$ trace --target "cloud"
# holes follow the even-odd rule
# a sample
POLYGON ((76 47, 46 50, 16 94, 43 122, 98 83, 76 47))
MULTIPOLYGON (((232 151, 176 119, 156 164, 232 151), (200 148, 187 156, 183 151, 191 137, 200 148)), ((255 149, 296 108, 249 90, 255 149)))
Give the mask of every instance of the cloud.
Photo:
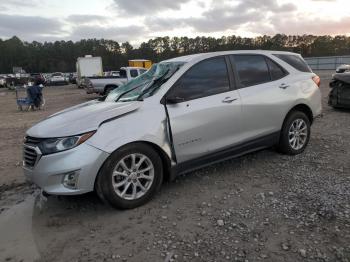
POLYGON ((39 36, 46 35, 55 35, 64 33, 64 30, 62 29, 63 25, 59 20, 41 17, 33 16, 11 15, 3 14, 3 12, 0 16, 0 36, 5 37, 10 37, 16 35, 20 37, 24 37, 26 39, 34 39, 39 36))
POLYGON ((76 24, 84 24, 96 22, 104 22, 109 20, 108 17, 99 15, 86 15, 74 14, 76 15, 71 15, 67 17, 67 21, 76 24))
POLYGON ((0 10, 5 11, 11 8, 12 8, 31 7, 37 4, 35 0, 21 1, 23 0, 5 0, 0 3, 0 10))
MULTIPOLYGON (((245 36, 264 34, 272 35, 277 33, 294 34, 343 34, 350 33, 350 16, 346 13, 338 17, 321 16, 306 9, 304 5, 291 0, 161 0, 105 0, 98 3, 102 6, 102 11, 94 13, 89 1, 75 0, 71 10, 67 12, 65 8, 60 9, 61 0, 50 0, 50 6, 43 0, 30 0, 23 2, 19 0, 6 0, 0 2, 0 11, 0 37, 9 37, 16 35, 25 40, 79 40, 83 38, 101 38, 138 43, 152 37, 168 35, 173 36, 185 36, 194 37, 199 35, 214 36, 232 34, 237 34, 245 36), (113 8, 103 13, 104 8, 110 7, 112 1, 113 8), (46 12, 37 12, 41 8, 46 12), (73 9, 79 6, 79 10, 73 9)), ((318 10, 326 5, 330 8, 340 4, 340 0, 306 0, 318 10)))
POLYGON ((150 27, 153 30, 168 30, 175 27, 185 27, 183 26, 191 27, 194 31, 203 33, 218 32, 222 32, 229 29, 234 30, 251 23, 264 23, 270 14, 275 12, 282 13, 292 13, 297 9, 295 5, 290 3, 281 5, 275 0, 267 0, 263 2, 258 0, 245 0, 237 1, 235 6, 230 2, 221 0, 217 1, 213 1, 210 8, 199 17, 181 18, 165 18, 153 17, 146 20, 146 25, 150 27))
POLYGON ((117 27, 113 27, 91 26, 78 26, 71 32, 70 39, 78 40, 82 39, 91 38, 96 38, 98 39, 102 38, 107 39, 114 39, 120 42, 127 41, 137 38, 141 36, 145 29, 144 27, 132 25, 133 26, 117 27))
POLYGON ((344 34, 350 34, 350 16, 337 20, 324 20, 317 18, 310 18, 300 14, 293 17, 287 19, 279 15, 274 17, 271 21, 274 29, 274 33, 281 32, 294 35, 301 34, 329 35, 344 34))
POLYGON ((185 3, 190 2, 190 0, 135 0, 114 0, 115 8, 115 9, 119 10, 120 13, 125 13, 129 15, 129 16, 136 15, 142 15, 150 13, 153 14, 159 11, 170 10, 178 10, 181 6, 181 5, 185 3))

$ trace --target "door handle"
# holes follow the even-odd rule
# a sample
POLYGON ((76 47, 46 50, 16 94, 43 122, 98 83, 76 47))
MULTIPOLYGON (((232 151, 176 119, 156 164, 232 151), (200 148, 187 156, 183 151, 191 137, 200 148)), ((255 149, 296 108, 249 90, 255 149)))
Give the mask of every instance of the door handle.
POLYGON ((226 97, 222 102, 225 103, 231 103, 237 100, 237 98, 226 97))
POLYGON ((284 89, 288 88, 290 86, 284 83, 282 83, 279 87, 279 88, 284 89))

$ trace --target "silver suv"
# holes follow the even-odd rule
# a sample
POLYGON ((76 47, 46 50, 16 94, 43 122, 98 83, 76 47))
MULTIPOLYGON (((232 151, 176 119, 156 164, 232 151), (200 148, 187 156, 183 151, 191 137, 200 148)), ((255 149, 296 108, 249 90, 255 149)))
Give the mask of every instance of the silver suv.
POLYGON ((271 51, 230 51, 202 54, 180 57, 158 63, 145 73, 111 92, 104 101, 95 100, 75 106, 55 114, 34 126, 27 131, 24 147, 24 172, 27 177, 49 194, 64 195, 80 194, 95 190, 101 198, 117 208, 134 208, 147 202, 159 189, 164 180, 172 180, 178 174, 186 172, 220 161, 260 149, 275 146, 284 154, 294 155, 302 153, 309 142, 311 125, 315 117, 321 113, 321 96, 319 88, 320 80, 309 68, 300 55, 294 53, 271 51))

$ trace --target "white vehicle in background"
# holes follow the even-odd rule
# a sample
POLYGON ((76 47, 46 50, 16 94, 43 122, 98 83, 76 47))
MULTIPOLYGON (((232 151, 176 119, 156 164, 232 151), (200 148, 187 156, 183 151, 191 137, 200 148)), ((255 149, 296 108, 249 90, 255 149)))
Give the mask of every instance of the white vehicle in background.
POLYGON ((6 77, 2 76, 0 76, 0 87, 7 87, 7 84, 6 77))
POLYGON ((148 70, 147 69, 139 67, 123 67, 117 72, 119 72, 119 76, 96 77, 91 77, 88 79, 86 79, 86 90, 88 94, 91 94, 95 93, 103 95, 107 95, 108 93, 116 88, 117 88, 131 80, 146 72, 148 70))
POLYGON ((55 72, 57 73, 53 73, 50 78, 50 85, 67 85, 69 81, 68 80, 64 75, 64 74, 60 72, 55 72))
POLYGON ((103 74, 102 57, 94 57, 90 55, 86 55, 85 57, 79 57, 76 62, 77 78, 76 80, 78 88, 84 88, 85 86, 85 78, 96 77, 101 77, 105 74, 103 74))

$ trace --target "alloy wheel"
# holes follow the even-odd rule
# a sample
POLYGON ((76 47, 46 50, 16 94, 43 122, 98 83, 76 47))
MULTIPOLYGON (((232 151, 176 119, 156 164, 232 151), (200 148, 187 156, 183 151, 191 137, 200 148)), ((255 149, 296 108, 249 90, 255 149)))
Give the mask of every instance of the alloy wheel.
POLYGON ((292 123, 289 129, 288 137, 291 148, 295 150, 299 150, 303 148, 307 141, 308 135, 308 127, 306 123, 303 119, 297 119, 292 122, 292 123))
POLYGON ((146 155, 138 153, 134 153, 126 156, 119 161, 115 167, 113 171, 112 178, 112 183, 115 193, 120 197, 126 200, 133 200, 138 199, 145 195, 151 187, 154 180, 154 167, 152 162, 146 155))

